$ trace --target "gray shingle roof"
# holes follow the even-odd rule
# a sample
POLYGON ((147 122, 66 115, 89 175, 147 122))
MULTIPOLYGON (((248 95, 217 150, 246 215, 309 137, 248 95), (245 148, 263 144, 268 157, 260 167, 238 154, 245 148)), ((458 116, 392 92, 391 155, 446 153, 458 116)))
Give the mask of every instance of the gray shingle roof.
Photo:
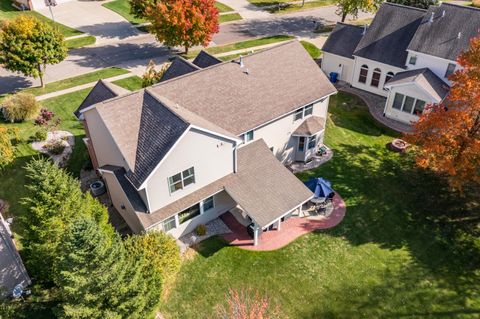
POLYGON ((429 69, 427 68, 421 68, 423 69, 418 69, 401 72, 397 73, 386 85, 386 87, 395 86, 400 84, 411 83, 416 83, 419 85, 431 95, 439 101, 443 100, 443 98, 447 95, 449 90, 449 86, 429 69))
POLYGON ((204 68, 209 67, 213 65, 221 63, 222 61, 202 50, 200 52, 195 58, 192 63, 197 66, 201 68, 204 68))
POLYGON ((81 104, 73 114, 78 118, 80 117, 80 111, 88 107, 106 100, 129 93, 129 91, 114 84, 101 80, 99 80, 86 97, 81 104))
POLYGON ((293 133, 293 135, 307 136, 311 136, 319 132, 324 129, 325 119, 317 116, 313 116, 306 118, 300 125, 293 133))
POLYGON ((480 30, 480 9, 464 6, 444 3, 439 6, 430 6, 408 48, 410 50, 419 52, 455 61, 462 50, 468 49, 470 39, 478 35, 480 30), (434 13, 433 22, 428 22, 434 13), (460 38, 457 36, 461 33, 460 38))
POLYGON ((260 125, 293 111, 299 107, 313 102, 336 92, 335 88, 298 41, 290 41, 283 44, 243 57, 244 68, 240 67, 238 61, 224 62, 175 79, 157 84, 150 88, 153 92, 174 102, 237 136, 260 125))
POLYGON ((364 27, 360 26, 351 25, 338 22, 333 30, 322 48, 322 51, 334 54, 348 58, 353 59, 353 54, 355 50, 363 35, 364 27))
POLYGON ((238 171, 228 175, 150 214, 137 214, 142 224, 146 229, 179 212, 220 191, 224 190, 262 227, 269 224, 279 217, 310 199, 313 194, 308 188, 276 159, 263 140, 259 140, 250 143, 238 149, 238 171))
POLYGON ((200 68, 181 57, 177 56, 163 75, 160 81, 161 82, 169 80, 189 73, 199 70, 200 68))
POLYGON ((144 213, 148 210, 145 205, 138 192, 126 178, 126 170, 122 167, 111 165, 105 165, 99 168, 108 171, 113 172, 129 201, 132 205, 135 211, 144 213))
POLYGON ((421 9, 384 2, 381 6, 370 26, 366 35, 362 37, 354 53, 357 56, 402 68, 406 67, 405 66, 407 55, 407 48, 416 31, 419 26, 426 11, 421 9))

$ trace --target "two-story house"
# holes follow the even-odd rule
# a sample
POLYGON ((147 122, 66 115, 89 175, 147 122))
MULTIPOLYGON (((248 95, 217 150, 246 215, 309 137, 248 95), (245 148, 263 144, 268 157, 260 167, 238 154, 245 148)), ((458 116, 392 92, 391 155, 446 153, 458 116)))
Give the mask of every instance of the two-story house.
POLYGON ((178 238, 233 208, 240 208, 242 215, 237 217, 255 224, 255 244, 261 231, 273 227, 280 229, 283 220, 302 207, 313 195, 283 164, 295 161, 307 161, 323 142, 329 97, 337 92, 298 41, 293 41, 231 61, 222 62, 204 52, 192 63, 180 58, 175 59, 159 83, 148 88, 128 94, 117 93, 119 88, 99 82, 75 114, 83 121, 87 133, 86 142, 94 165, 106 182, 113 204, 134 232, 139 232, 151 229, 160 229, 178 238))
POLYGON ((456 60, 461 51, 468 49, 470 39, 478 35, 480 28, 480 9, 446 3, 436 6, 431 6, 426 10, 386 2, 382 4, 370 26, 355 26, 341 23, 337 24, 323 47, 322 69, 328 74, 335 72, 340 80, 348 83, 352 86, 387 98, 384 111, 385 116, 408 124, 418 119, 418 115, 424 111, 425 105, 439 103, 447 96, 451 83, 448 78, 459 66, 456 60))

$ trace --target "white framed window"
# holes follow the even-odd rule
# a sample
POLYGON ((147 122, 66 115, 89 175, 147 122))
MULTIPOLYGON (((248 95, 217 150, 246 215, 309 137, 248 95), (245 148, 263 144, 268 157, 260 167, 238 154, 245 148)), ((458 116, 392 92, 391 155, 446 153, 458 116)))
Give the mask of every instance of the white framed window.
POLYGON ((304 115, 305 117, 313 114, 313 104, 309 104, 311 105, 306 106, 304 111, 304 115))
POLYGON ((168 178, 169 187, 170 193, 180 190, 189 185, 195 183, 195 180, 194 167, 192 167, 188 169, 174 175, 168 178))
POLYGON ((203 201, 203 212, 209 211, 209 210, 214 208, 215 204, 214 203, 214 196, 210 196, 212 197, 209 197, 203 201))
POLYGON ((410 55, 409 64, 412 65, 416 65, 417 60, 417 56, 413 55, 411 57, 410 55))
POLYGON ((198 204, 196 204, 186 209, 178 214, 179 224, 181 224, 199 215, 200 215, 200 205, 198 204))
POLYGON ((295 121, 299 120, 303 118, 303 110, 304 112, 303 108, 301 109, 299 109, 295 111, 294 116, 294 121, 295 121))
POLYGON ((315 148, 316 144, 316 135, 309 137, 308 142, 308 149, 312 149, 315 148))
POLYGON ((172 229, 176 228, 176 223, 175 216, 172 216, 166 219, 161 223, 163 231, 166 232, 167 232, 172 229))
POLYGON ((367 65, 362 65, 361 67, 358 81, 365 84, 367 81, 368 71, 369 69, 367 65))
POLYGON ((445 74, 445 78, 447 78, 452 74, 455 72, 456 64, 452 63, 449 63, 447 67, 446 73, 445 74))
POLYGON ((254 137, 254 131, 252 130, 253 131, 248 131, 248 132, 244 134, 244 141, 247 142, 252 141, 254 137))
POLYGON ((401 110, 403 103, 404 97, 406 97, 402 94, 398 93, 396 93, 394 99, 392 108, 393 107, 395 109, 401 110))
POLYGON ((380 82, 381 74, 381 70, 379 68, 375 68, 373 72, 373 73, 371 81, 371 86, 376 87, 378 87, 380 82))
POLYGON ((417 99, 415 103, 414 112, 414 114, 418 114, 418 115, 422 114, 426 103, 427 102, 417 99))
POLYGON ((402 111, 406 113, 411 114, 418 115, 422 113, 426 104, 426 102, 422 100, 418 99, 398 93, 396 93, 394 99, 392 107, 395 109, 402 111))

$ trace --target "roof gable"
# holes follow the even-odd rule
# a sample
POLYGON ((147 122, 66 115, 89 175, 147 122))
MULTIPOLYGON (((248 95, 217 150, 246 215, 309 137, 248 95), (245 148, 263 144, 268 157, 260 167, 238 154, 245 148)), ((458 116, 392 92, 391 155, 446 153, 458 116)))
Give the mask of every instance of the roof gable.
POLYGON ((81 111, 93 105, 107 100, 118 96, 130 93, 131 92, 118 86, 112 83, 107 82, 102 80, 99 80, 92 89, 87 96, 73 114, 80 119, 81 111))
POLYGON ((439 6, 430 6, 413 38, 408 46, 408 50, 419 52, 454 61, 456 60, 461 51, 468 49, 469 45, 470 39, 478 35, 480 30, 480 9, 446 3, 439 6))
POLYGON ((346 24, 338 22, 333 30, 322 48, 322 51, 352 59, 353 59, 353 54, 358 44, 363 37, 364 27, 346 24))
POLYGON ((424 91, 434 99, 440 102, 447 95, 449 90, 449 86, 429 69, 427 68, 421 68, 423 69, 418 69, 401 72, 397 73, 385 86, 390 87, 408 84, 416 84, 424 91))
POLYGON ((186 74, 199 70, 200 68, 181 57, 177 56, 173 61, 169 67, 162 76, 160 82, 166 81, 186 74))
POLYGON ((426 10, 384 2, 381 6, 366 33, 362 38, 355 50, 354 55, 401 68, 405 68, 406 59, 408 54, 406 50, 413 36, 420 24, 426 10))
POLYGON ((221 63, 222 63, 222 61, 204 51, 205 50, 201 50, 200 52, 195 58, 192 63, 197 66, 201 68, 204 68, 221 63))

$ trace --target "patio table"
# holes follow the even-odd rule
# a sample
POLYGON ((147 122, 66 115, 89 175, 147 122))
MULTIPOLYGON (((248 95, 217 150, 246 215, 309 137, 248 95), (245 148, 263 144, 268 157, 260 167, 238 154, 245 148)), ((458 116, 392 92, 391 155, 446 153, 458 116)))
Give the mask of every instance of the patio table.
POLYGON ((324 197, 315 197, 310 200, 313 204, 317 205, 319 204, 323 204, 326 200, 326 198, 324 197))

